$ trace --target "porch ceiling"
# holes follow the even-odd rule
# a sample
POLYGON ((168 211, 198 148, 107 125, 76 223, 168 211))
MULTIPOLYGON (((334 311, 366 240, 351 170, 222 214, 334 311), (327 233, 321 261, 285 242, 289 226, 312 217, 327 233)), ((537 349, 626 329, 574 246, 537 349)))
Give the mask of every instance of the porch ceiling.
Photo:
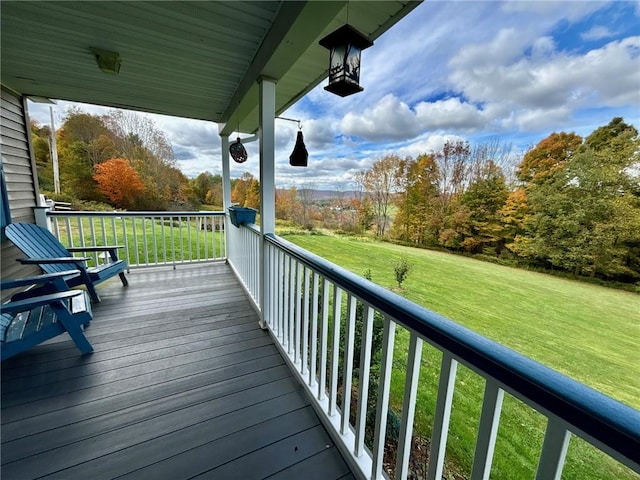
MULTIPOLYGON (((212 121, 229 125, 228 133, 237 129, 239 115, 241 131, 254 132, 258 126, 258 89, 256 80, 262 75, 277 80, 276 112, 282 112, 325 78, 327 74, 327 52, 317 41, 344 23, 347 15, 346 1, 158 1, 154 2, 72 1, 34 2, 3 0, 1 7, 1 80, 3 85, 21 94, 88 103, 212 121), (123 61, 118 75, 102 73, 89 47, 118 52, 123 61)), ((349 22, 374 40, 414 8, 418 1, 390 1, 350 2, 349 7, 349 22)))

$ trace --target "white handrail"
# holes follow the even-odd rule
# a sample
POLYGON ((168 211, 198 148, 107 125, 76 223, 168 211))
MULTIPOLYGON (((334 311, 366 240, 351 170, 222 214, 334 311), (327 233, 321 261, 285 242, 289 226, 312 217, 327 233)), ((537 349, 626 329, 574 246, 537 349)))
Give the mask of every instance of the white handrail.
MULTIPOLYGON (((122 245, 119 257, 127 259, 130 268, 169 265, 174 266, 185 263, 221 261, 226 259, 225 216, 224 212, 100 212, 52 211, 46 213, 52 223, 52 233, 67 247, 94 245, 122 245)), ((91 262, 96 265, 109 260, 94 253, 91 262)))

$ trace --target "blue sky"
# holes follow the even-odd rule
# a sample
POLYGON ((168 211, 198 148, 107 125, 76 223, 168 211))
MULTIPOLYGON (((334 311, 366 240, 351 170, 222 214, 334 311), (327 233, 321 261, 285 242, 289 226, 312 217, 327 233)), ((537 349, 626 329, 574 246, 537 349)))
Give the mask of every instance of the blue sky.
MULTIPOLYGON (((497 139, 510 146, 517 156, 556 130, 586 135, 618 115, 640 129, 640 2, 630 1, 599 2, 595 1, 428 1, 424 2, 362 53, 361 83, 365 91, 342 99, 323 90, 326 80, 282 115, 300 120, 310 158, 307 169, 290 167, 287 160, 294 146, 297 124, 278 120, 276 124, 276 183, 279 187, 350 188, 352 174, 388 154, 413 157, 439 149, 447 139, 466 139, 473 145, 497 139)), ((193 177, 204 170, 221 173, 220 144, 215 123, 148 115, 170 140, 183 173, 193 177)), ((258 176, 258 144, 246 144, 250 159, 243 165, 232 164, 232 177, 247 171, 258 176)), ((49 124, 48 106, 30 104, 31 118, 49 124)), ((55 108, 57 126, 61 124, 68 102, 59 102, 55 108)), ((99 114, 109 111, 100 107, 81 105, 84 110, 99 114)))

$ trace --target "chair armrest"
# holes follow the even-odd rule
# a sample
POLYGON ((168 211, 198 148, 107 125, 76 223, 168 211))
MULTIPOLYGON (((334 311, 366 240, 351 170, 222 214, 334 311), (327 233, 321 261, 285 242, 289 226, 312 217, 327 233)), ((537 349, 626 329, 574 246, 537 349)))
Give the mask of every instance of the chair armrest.
POLYGON ((78 294, 79 290, 68 290, 70 291, 61 292, 15 301, 11 301, 0 305, 0 308, 3 313, 10 313, 21 312, 41 306, 48 305, 56 301, 64 300, 64 299, 72 297, 78 294))
POLYGON ((78 247, 74 247, 65 249, 70 252, 78 252, 105 251, 116 250, 125 247, 120 245, 116 245, 112 246, 94 246, 78 247))
POLYGON ((59 257, 57 258, 30 258, 16 259, 22 264, 50 264, 63 263, 76 264, 90 260, 90 257, 59 257))
POLYGON ((1 282, 0 287, 1 290, 15 288, 22 286, 44 284, 51 282, 58 278, 79 273, 79 270, 67 270, 64 271, 16 279, 12 279, 1 282))

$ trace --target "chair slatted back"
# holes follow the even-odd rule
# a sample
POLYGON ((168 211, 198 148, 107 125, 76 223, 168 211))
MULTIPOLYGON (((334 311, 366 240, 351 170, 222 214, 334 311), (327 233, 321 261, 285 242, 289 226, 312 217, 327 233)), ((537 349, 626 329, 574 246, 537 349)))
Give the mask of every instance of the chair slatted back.
MULTIPOLYGON (((28 223, 11 223, 5 229, 5 234, 10 241, 29 258, 52 258, 69 257, 73 256, 48 230, 37 225, 28 223)), ((69 264, 40 264, 40 268, 47 273, 53 273, 61 271, 69 270, 69 264)))

